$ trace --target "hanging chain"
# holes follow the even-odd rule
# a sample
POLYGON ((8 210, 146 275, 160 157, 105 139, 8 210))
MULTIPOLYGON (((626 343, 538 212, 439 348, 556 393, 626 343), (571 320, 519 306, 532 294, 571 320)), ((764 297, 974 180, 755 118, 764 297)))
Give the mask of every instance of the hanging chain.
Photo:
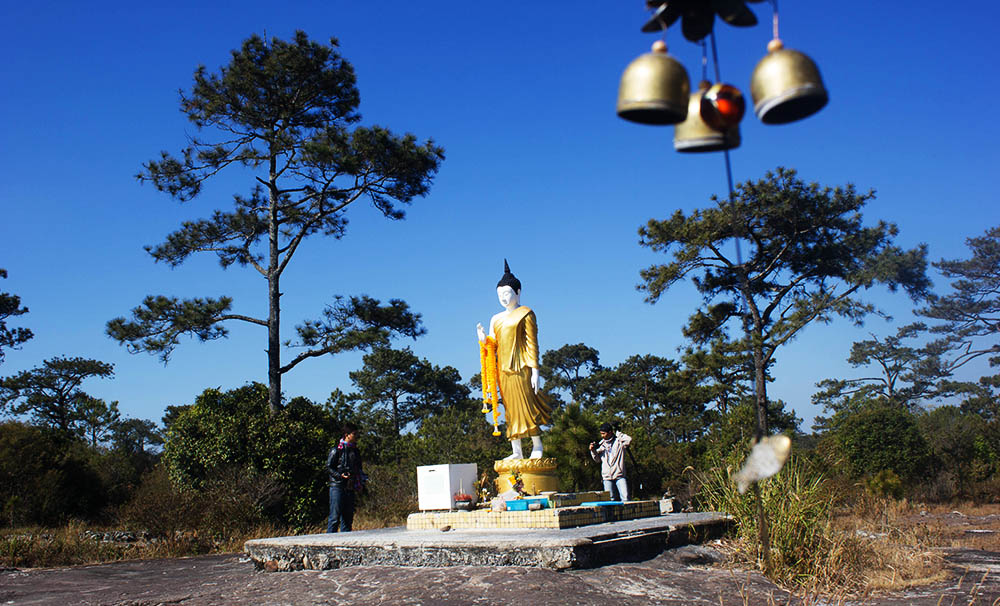
POLYGON ((708 79, 708 64, 707 45, 703 37, 700 42, 702 49, 702 80, 705 81, 708 79))
POLYGON ((772 23, 773 39, 779 39, 779 22, 778 7, 777 0, 771 0, 771 2, 773 9, 772 23))

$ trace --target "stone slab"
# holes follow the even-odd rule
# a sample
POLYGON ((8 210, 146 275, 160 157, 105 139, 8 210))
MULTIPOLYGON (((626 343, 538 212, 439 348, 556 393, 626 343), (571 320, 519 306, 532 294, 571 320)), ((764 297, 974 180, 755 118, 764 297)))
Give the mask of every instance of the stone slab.
POLYGON ((258 568, 274 571, 309 569, 331 569, 362 565, 423 566, 453 566, 466 565, 542 567, 559 570, 593 567, 628 561, 641 561, 655 556, 670 547, 699 542, 720 536, 731 520, 718 512, 672 514, 565 529, 535 529, 514 531, 503 529, 407 530, 403 527, 329 534, 320 534, 252 540, 245 543, 244 550, 258 568))

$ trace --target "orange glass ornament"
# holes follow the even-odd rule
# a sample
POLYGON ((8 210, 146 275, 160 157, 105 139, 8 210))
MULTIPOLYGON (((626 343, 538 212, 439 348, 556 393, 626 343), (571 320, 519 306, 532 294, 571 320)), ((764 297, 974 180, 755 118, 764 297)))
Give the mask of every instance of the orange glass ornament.
POLYGON ((726 131, 739 124, 745 112, 746 104, 743 96, 739 89, 731 85, 722 83, 716 83, 705 92, 702 97, 700 109, 701 116, 707 125, 716 130, 726 131))

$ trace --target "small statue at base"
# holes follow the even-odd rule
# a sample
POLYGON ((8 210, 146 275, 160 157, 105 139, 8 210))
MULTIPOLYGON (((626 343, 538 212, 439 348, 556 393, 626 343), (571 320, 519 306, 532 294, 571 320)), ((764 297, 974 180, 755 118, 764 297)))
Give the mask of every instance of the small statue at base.
POLYGON ((534 312, 530 308, 520 305, 521 283, 511 272, 505 259, 504 273, 497 286, 497 297, 504 309, 490 319, 490 330, 488 336, 481 324, 477 324, 477 333, 480 343, 492 338, 496 343, 499 391, 505 410, 507 437, 511 442, 512 454, 504 460, 524 459, 521 438, 531 437, 533 446, 530 459, 541 459, 543 453, 540 427, 551 423, 551 408, 545 398, 539 392, 537 324, 534 312))

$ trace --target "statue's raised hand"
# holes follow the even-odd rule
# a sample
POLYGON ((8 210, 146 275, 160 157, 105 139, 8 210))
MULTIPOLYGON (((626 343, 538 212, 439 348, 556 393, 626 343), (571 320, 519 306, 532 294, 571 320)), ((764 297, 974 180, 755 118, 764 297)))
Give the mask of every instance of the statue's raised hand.
POLYGON ((487 338, 483 327, 481 323, 477 323, 477 333, 479 341, 485 342, 487 338))

